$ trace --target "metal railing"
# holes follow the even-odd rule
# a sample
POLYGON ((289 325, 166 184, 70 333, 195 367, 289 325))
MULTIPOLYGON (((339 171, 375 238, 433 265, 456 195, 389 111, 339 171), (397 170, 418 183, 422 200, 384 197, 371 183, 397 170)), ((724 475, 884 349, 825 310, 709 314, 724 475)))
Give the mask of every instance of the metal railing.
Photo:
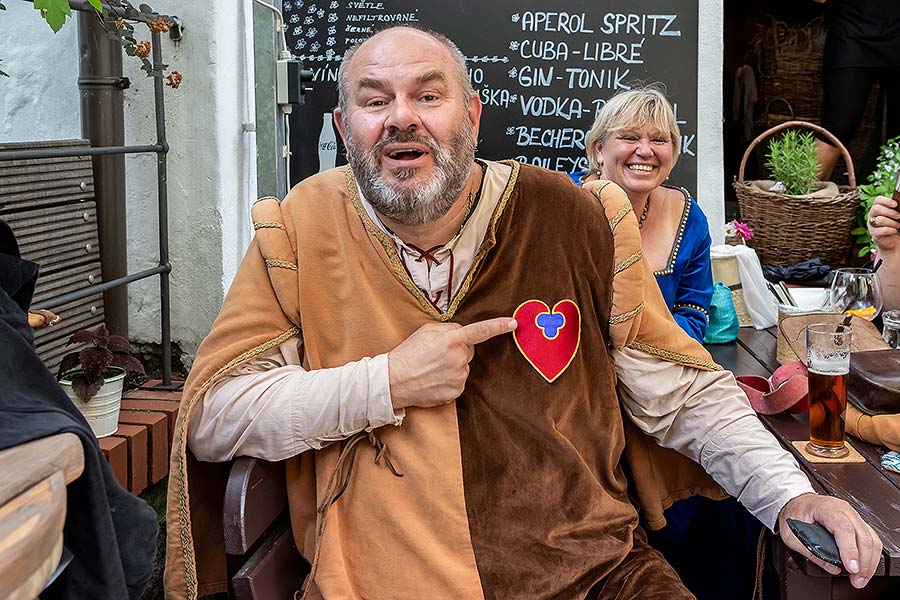
MULTIPOLYGON (((48 148, 0 150, 0 161, 66 157, 151 153, 157 155, 157 171, 159 262, 158 266, 52 298, 35 306, 36 309, 51 309, 105 291, 158 275, 160 279, 160 294, 162 382, 158 387, 162 389, 177 389, 182 383, 172 381, 170 290, 169 275, 172 269, 169 260, 167 167, 167 154, 169 150, 166 134, 164 96, 164 83, 161 76, 155 76, 154 81, 154 96, 156 143, 150 145, 118 146, 83 148, 48 148)), ((151 38, 153 68, 159 73, 163 67, 160 34, 154 31, 151 38)), ((85 2, 88 10, 94 10, 85 2)), ((73 9, 80 10, 74 4, 73 9)))

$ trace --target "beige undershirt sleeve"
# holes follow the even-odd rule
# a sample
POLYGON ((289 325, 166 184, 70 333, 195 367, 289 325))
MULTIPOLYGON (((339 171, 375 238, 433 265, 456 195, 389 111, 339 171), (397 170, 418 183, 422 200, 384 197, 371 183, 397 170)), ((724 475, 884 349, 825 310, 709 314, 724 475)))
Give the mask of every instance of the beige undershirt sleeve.
POLYGON ((676 450, 700 464, 726 492, 736 498, 768 528, 774 530, 780 510, 792 498, 814 490, 794 459, 762 425, 729 371, 704 371, 664 361, 636 350, 625 348, 613 350, 624 413, 645 433, 656 439, 660 445, 676 450))
POLYGON ((400 425, 404 416, 404 410, 394 410, 391 402, 386 354, 349 363, 340 367, 307 371, 301 366, 302 346, 295 338, 237 368, 209 389, 189 420, 188 443, 198 460, 225 461, 237 456, 250 456, 273 461, 281 460, 346 438, 360 431, 368 431, 386 425, 400 425))

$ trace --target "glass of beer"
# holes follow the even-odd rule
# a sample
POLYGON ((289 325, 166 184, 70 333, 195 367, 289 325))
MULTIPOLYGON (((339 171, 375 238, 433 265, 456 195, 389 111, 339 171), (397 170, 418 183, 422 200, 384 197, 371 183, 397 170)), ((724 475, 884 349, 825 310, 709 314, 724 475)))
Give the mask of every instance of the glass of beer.
POLYGON ((842 324, 809 324, 806 329, 810 406, 809 410, 810 440, 806 447, 807 451, 814 455, 827 458, 841 458, 850 453, 844 441, 847 394, 847 384, 850 364, 851 326, 842 324))

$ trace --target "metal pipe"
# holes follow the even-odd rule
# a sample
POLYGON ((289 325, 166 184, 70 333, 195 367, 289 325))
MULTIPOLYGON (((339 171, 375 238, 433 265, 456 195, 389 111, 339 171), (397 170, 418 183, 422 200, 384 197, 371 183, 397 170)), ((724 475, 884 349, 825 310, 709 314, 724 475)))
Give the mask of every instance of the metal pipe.
POLYGON ((97 147, 59 148, 47 148, 20 150, 0 150, 0 161, 11 160, 20 160, 40 158, 47 158, 93 156, 116 155, 147 153, 158 153, 166 150, 162 145, 142 145, 140 146, 119 146, 97 147))
MULTIPOLYGON (((89 13, 97 13, 96 9, 86 0, 69 0, 69 5, 72 10, 89 13)), ((125 13, 124 9, 117 7, 111 6, 106 2, 101 2, 104 12, 108 12, 118 17, 124 17, 125 13)))
POLYGON ((146 270, 113 280, 90 286, 61 296, 55 297, 45 302, 35 305, 33 309, 52 309, 93 295, 102 292, 162 273, 168 273, 172 268, 168 265, 161 265, 146 270))
MULTIPOLYGON (((122 49, 117 41, 109 38, 97 13, 79 12, 78 17, 79 45, 81 55, 79 85, 81 100, 82 135, 90 140, 92 147, 124 146, 124 103, 122 69, 122 49)), ((124 154, 93 154, 94 193, 97 206, 102 276, 105 281, 111 281, 127 275, 127 251, 125 187, 125 165, 124 154)), ((104 291, 105 320, 110 331, 128 337, 127 289, 123 286, 104 291)))
MULTIPOLYGON (((165 122, 164 84, 161 77, 155 77, 154 82, 154 92, 157 144, 164 149, 157 154, 158 189, 159 249, 160 264, 170 268, 160 274, 160 280, 162 379, 161 388, 172 387, 171 357, 171 329, 169 272, 171 269, 169 261, 168 232, 167 162, 168 147, 165 122)), ((159 33, 152 33, 152 53, 154 70, 162 70, 162 59, 160 37, 159 33)))

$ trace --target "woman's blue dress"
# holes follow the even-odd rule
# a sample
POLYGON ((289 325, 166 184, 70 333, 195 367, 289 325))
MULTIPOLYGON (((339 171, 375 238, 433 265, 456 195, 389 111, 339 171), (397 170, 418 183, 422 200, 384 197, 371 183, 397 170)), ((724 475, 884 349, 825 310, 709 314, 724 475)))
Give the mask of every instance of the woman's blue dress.
POLYGON ((702 343, 708 324, 708 314, 713 288, 710 253, 711 240, 707 219, 694 199, 682 188, 673 188, 678 190, 684 195, 685 203, 675 240, 665 267, 654 274, 665 301, 677 323, 693 338, 702 343))

